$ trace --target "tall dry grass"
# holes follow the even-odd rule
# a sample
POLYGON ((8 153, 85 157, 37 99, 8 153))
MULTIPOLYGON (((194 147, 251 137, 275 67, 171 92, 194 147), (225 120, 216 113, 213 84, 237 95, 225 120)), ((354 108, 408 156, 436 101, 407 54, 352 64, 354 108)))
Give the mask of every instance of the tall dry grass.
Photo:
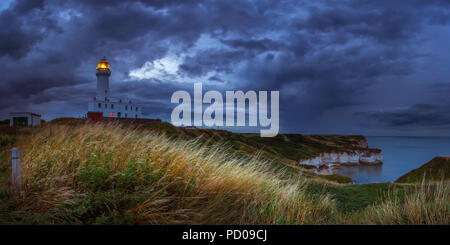
MULTIPOLYGON (((320 224, 332 222, 336 210, 333 202, 326 194, 315 198, 304 191, 307 184, 303 179, 287 179, 280 173, 275 173, 269 170, 266 163, 261 161, 256 157, 249 160, 235 156, 217 146, 210 147, 202 146, 196 141, 180 141, 168 139, 164 135, 127 129, 112 125, 103 126, 99 125, 67 126, 56 125, 38 130, 20 142, 23 153, 23 189, 22 208, 23 212, 47 212, 56 206, 69 205, 87 198, 94 193, 111 192, 136 193, 142 198, 134 202, 126 200, 117 207, 133 215, 133 222, 139 224, 320 224)), ((82 219, 74 214, 73 220, 82 219)))
POLYGON ((450 184, 443 181, 434 183, 427 183, 423 182, 418 185, 405 185, 407 195, 398 195, 398 193, 392 192, 388 193, 387 200, 379 204, 371 206, 359 213, 348 216, 341 220, 342 223, 353 224, 386 225, 450 225, 450 184))
POLYGON ((309 185, 331 184, 317 178, 307 179, 300 175, 296 178, 282 172, 275 172, 268 167, 268 163, 256 157, 249 159, 232 154, 222 146, 201 144, 196 140, 187 141, 171 139, 162 134, 111 125, 47 125, 19 138, 17 143, 22 151, 22 168, 23 191, 18 201, 19 207, 15 212, 20 218, 32 214, 45 214, 46 218, 36 222, 57 224, 116 223, 117 216, 132 224, 450 224, 449 182, 404 186, 407 190, 402 194, 390 192, 383 202, 375 204, 356 213, 343 213, 336 211, 336 202, 325 192, 312 194, 306 191, 309 185))

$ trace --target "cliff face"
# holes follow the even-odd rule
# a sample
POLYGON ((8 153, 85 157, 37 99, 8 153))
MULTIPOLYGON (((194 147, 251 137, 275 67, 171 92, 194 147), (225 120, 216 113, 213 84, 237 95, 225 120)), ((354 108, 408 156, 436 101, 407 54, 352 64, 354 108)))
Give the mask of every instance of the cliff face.
POLYGON ((360 148, 368 148, 368 143, 367 139, 364 136, 360 136, 362 137, 358 138, 356 146, 360 148))
POLYGON ((382 164, 383 158, 382 151, 378 149, 369 149, 367 141, 364 136, 353 145, 355 148, 342 151, 324 152, 320 153, 316 156, 311 158, 305 159, 299 161, 300 164, 316 166, 317 167, 330 167, 334 165, 348 165, 371 164, 382 164))
POLYGON ((331 165, 342 164, 353 165, 362 164, 360 163, 367 164, 378 164, 382 163, 383 159, 382 153, 381 151, 367 150, 356 150, 353 152, 331 152, 321 153, 317 156, 313 158, 302 160, 301 159, 300 164, 319 166, 326 165, 330 166, 331 165))

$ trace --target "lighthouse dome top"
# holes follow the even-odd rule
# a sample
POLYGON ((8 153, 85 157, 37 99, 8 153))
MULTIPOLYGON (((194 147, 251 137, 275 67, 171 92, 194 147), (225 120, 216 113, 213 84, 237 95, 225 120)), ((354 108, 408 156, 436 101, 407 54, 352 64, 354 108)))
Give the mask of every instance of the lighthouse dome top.
POLYGON ((103 57, 98 63, 98 64, 96 69, 99 70, 105 70, 109 71, 110 70, 110 66, 108 60, 107 62, 106 57, 103 57))

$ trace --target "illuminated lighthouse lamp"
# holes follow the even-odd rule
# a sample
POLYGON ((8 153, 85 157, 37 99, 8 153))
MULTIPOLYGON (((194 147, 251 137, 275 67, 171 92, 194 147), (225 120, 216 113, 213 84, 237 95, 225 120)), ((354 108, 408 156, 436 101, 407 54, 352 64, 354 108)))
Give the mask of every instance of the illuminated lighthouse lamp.
POLYGON ((96 69, 99 70, 110 70, 110 65, 108 61, 107 62, 105 57, 100 61, 99 61, 96 69))

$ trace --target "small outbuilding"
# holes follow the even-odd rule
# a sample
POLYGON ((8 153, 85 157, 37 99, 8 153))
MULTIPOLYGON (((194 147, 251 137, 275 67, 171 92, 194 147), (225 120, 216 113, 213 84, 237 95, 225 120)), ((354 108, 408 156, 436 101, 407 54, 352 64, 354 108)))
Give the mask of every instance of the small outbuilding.
POLYGON ((9 116, 10 118, 10 126, 36 126, 40 125, 41 121, 41 115, 29 112, 11 112, 9 116))

